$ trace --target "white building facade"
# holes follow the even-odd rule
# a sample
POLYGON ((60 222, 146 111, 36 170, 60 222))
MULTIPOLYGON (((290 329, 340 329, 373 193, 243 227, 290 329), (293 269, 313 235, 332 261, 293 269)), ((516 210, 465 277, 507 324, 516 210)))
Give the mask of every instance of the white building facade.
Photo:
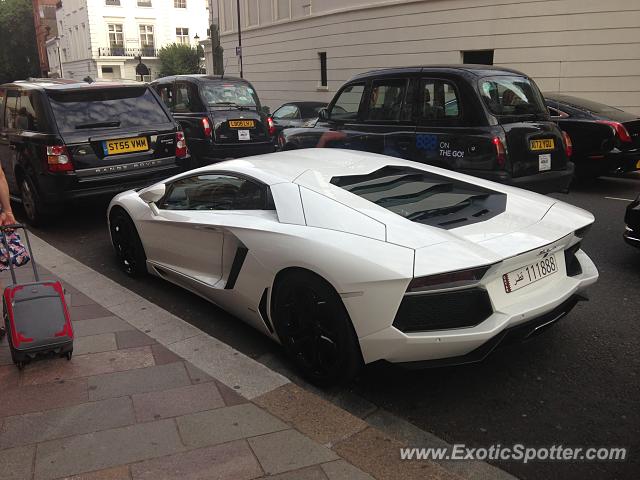
MULTIPOLYGON (((264 104, 274 109, 287 100, 330 100, 338 87, 355 74, 381 67, 435 64, 489 63, 518 69, 532 76, 543 91, 559 91, 612 105, 640 114, 640 0, 418 0, 240 0, 244 76, 254 84, 264 104), (321 64, 326 64, 326 83, 323 79, 321 64)), ((238 44, 236 0, 212 0, 211 13, 218 18, 227 74, 238 75, 239 69, 235 48, 238 44)))
POLYGON ((198 39, 206 37, 209 24, 209 0, 61 0, 56 13, 59 36, 46 42, 52 75, 60 75, 60 63, 64 78, 109 78, 136 79, 136 68, 141 61, 151 72, 145 80, 157 78, 159 70, 158 49, 172 43, 185 43, 196 47, 198 39))

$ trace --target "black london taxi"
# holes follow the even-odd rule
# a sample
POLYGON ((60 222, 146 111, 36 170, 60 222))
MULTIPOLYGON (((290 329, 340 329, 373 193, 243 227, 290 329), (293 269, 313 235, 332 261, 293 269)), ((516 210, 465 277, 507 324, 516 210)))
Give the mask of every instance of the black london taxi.
POLYGON ((31 79, 0 85, 0 157, 12 199, 22 203, 28 222, 35 225, 58 211, 65 202, 95 196, 111 196, 128 189, 142 187, 186 170, 190 160, 183 133, 162 102, 151 88, 138 82, 101 82, 91 83, 60 79, 31 79))
POLYGON ((194 74, 165 77, 154 81, 150 84, 160 96, 184 130, 190 152, 195 159, 194 166, 201 166, 226 159, 273 152, 274 148, 271 136, 276 132, 272 119, 263 111, 255 88, 247 80, 231 77, 194 74))
POLYGON ((385 154, 441 167, 543 193, 567 191, 573 177, 574 165, 570 160, 571 150, 570 138, 551 121, 541 93, 532 79, 515 70, 482 65, 451 65, 383 69, 357 75, 341 87, 325 110, 321 110, 315 127, 287 129, 278 137, 278 148, 285 149, 320 147, 350 148, 385 154))

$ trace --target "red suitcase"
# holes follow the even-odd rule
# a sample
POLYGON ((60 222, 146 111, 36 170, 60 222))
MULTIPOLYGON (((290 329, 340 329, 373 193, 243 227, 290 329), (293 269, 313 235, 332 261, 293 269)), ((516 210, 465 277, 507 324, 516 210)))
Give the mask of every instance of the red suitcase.
MULTIPOLYGON (((62 285, 59 281, 40 281, 27 231, 22 224, 0 227, 2 231, 20 228, 24 230, 24 235, 31 258, 35 282, 18 284, 12 262, 9 258, 9 263, 13 284, 5 288, 3 296, 4 322, 13 362, 21 369, 29 361, 38 355, 49 354, 64 356, 71 360, 74 335, 62 285)), ((11 255, 5 234, 1 236, 8 256, 11 255)))

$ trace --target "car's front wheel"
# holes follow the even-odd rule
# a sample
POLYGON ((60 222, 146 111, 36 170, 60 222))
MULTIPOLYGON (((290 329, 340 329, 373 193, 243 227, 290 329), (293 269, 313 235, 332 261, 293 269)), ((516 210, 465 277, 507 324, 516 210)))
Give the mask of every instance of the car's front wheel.
POLYGON ((122 270, 130 276, 135 277, 141 276, 147 273, 146 261, 146 257, 143 246, 134 223, 127 213, 123 210, 119 208, 114 208, 110 215, 110 229, 112 244, 122 270))
POLYGON ((358 340, 348 314, 341 299, 332 286, 315 274, 301 269, 284 273, 277 281, 272 299, 272 310, 275 329, 286 351, 306 378, 317 385, 326 386, 349 381, 357 374, 363 363, 358 340))

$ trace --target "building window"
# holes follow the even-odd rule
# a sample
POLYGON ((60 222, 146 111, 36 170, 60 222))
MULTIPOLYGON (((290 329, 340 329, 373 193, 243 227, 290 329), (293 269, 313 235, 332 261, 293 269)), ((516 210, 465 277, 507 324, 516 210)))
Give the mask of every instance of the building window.
POLYGON ((245 4, 246 20, 246 26, 255 26, 259 24, 259 0, 246 0, 245 4))
POLYGON ((174 8, 186 8, 186 0, 174 0, 174 8))
POLYGON ((324 87, 328 85, 327 80, 327 56, 326 52, 318 52, 319 57, 320 61, 320 65, 321 81, 320 85, 324 87))
POLYGON ((276 0, 276 4, 275 19, 279 20, 291 19, 291 0, 276 0))
POLYGON ((474 64, 493 65, 494 57, 494 50, 475 50, 471 51, 462 51, 462 62, 465 64, 474 64))
POLYGON ((176 29, 176 42, 179 44, 185 44, 189 45, 190 44, 189 33, 189 29, 187 28, 183 28, 179 27, 177 28, 176 29))
POLYGON ((120 0, 105 0, 105 5, 115 6, 119 6, 121 5, 120 0))
POLYGON ((138 7, 152 7, 152 1, 150 0, 137 0, 137 3, 138 7))
POLYGON ((114 48, 115 47, 123 47, 124 43, 123 38, 123 24, 108 24, 108 30, 110 47, 114 48))
POLYGON ((143 51, 142 54, 144 56, 154 56, 153 52, 154 46, 154 27, 151 25, 139 25, 140 37, 140 43, 143 51))

